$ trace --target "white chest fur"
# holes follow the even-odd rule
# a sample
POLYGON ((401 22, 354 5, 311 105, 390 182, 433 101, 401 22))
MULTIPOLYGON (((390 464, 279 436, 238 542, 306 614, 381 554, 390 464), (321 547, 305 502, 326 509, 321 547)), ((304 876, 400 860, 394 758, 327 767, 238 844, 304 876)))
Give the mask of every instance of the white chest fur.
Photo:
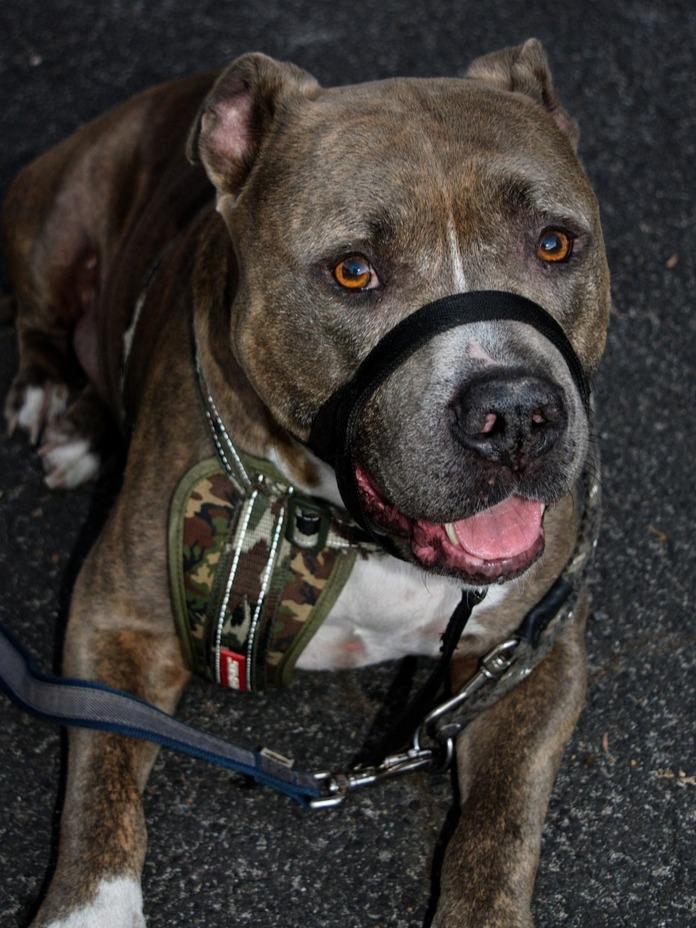
MULTIPOLYGON (((382 661, 398 659, 409 654, 434 657, 438 654, 442 636, 450 617, 462 596, 461 587, 444 578, 426 575, 422 570, 387 555, 358 559, 347 583, 328 617, 303 652, 297 664, 298 669, 317 670, 357 667, 382 661)), ((482 611, 500 603, 507 594, 510 586, 490 588, 484 604, 476 608, 467 626, 467 633, 477 635, 485 630, 478 620, 482 611)))

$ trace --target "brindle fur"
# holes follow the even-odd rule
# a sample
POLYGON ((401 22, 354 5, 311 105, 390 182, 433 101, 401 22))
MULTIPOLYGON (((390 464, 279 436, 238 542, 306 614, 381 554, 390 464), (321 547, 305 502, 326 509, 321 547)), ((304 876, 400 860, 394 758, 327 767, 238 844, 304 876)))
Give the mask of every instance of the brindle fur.
MULTIPOLYGON (((93 446, 102 445, 118 423, 133 430, 122 488, 103 532, 85 562, 74 590, 64 652, 64 673, 121 687, 172 713, 188 677, 174 631, 168 595, 166 553, 167 503, 185 471, 212 451, 196 396, 193 366, 193 331, 211 390, 239 444, 254 455, 274 454, 298 483, 318 487, 321 468, 290 435, 305 438, 317 409, 386 330, 414 309, 452 289, 447 225, 454 223, 470 289, 513 289, 543 304, 562 323, 589 375, 601 357, 608 312, 608 280, 596 203, 575 156, 576 129, 557 102, 541 48, 534 42, 475 61, 467 81, 393 81, 325 91, 306 73, 260 56, 244 56, 215 83, 212 73, 149 90, 87 126, 24 170, 10 191, 4 210, 5 252, 16 295, 20 369, 7 401, 8 420, 14 426, 29 386, 44 387, 46 397, 69 388, 75 404, 61 417, 43 416, 33 430, 65 438, 89 422, 93 446), (542 188, 548 174, 547 213, 569 202, 589 229, 575 274, 532 270, 520 248, 520 205, 528 178, 542 188), (328 254, 337 235, 360 251, 367 238, 390 270, 391 302, 354 312, 343 294, 328 296, 326 282, 306 256, 328 254), (158 259, 128 369, 125 411, 119 393, 122 336, 152 264, 158 259), (511 153, 518 189, 500 183, 500 147, 511 153), (460 150, 439 143, 462 125, 460 150), (196 165, 184 158, 184 141, 193 123, 188 150, 196 165), (367 222, 360 209, 378 200, 367 222)), ((556 769, 582 703, 584 690, 583 607, 532 676, 470 725, 458 742, 461 817, 445 859, 435 923, 439 928, 527 928, 543 820, 556 769)), ((141 796, 156 751, 149 744, 78 730, 70 735, 69 766, 57 869, 34 926, 62 926, 74 911, 89 905, 103 880, 140 877, 146 842, 141 796)), ((422 444, 408 413, 398 419, 393 468, 382 430, 390 408, 400 417, 397 387, 386 385, 366 412, 364 457, 402 506, 417 505, 433 520, 482 490, 472 475, 459 485, 429 479, 428 455, 445 452, 422 444), (411 467, 424 498, 412 502, 411 467)), ((572 548, 575 530, 573 490, 588 438, 579 428, 575 455, 557 481, 546 525, 546 550, 496 615, 483 605, 476 623, 485 630, 464 637, 453 670, 455 684, 470 671, 471 659, 508 633, 555 578, 572 548)), ((486 351, 498 339, 515 350, 515 337, 479 331, 486 351)), ((412 362, 402 375, 415 395, 420 372, 412 362)), ((112 928, 144 925, 137 911, 112 928)))

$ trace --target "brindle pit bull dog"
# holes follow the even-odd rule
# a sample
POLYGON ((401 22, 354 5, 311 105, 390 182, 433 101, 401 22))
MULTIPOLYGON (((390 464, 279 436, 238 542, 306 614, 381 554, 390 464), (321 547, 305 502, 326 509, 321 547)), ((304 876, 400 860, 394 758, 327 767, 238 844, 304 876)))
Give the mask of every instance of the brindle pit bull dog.
MULTIPOLYGON (((65 644, 64 674, 124 688, 171 714, 189 677, 170 604, 166 541, 169 503, 183 475, 214 452, 209 423, 201 405, 194 358, 221 421, 238 449, 268 461, 301 491, 340 503, 333 468, 306 447, 316 412, 387 332, 423 305, 453 293, 509 290, 539 304, 561 325, 589 377, 602 356, 609 308, 609 280, 596 200, 576 156, 577 129, 557 101, 543 51, 534 41, 475 60, 464 79, 400 79, 325 90, 300 69, 257 54, 242 57, 224 71, 176 81, 147 91, 86 126, 28 167, 11 188, 4 212, 5 249, 16 297, 20 366, 5 407, 10 431, 20 427, 37 443, 50 486, 69 487, 93 477, 116 422, 131 435, 123 485, 115 506, 76 583, 65 644), (124 375, 124 333, 130 350, 124 375)), ((471 674, 477 658, 511 632, 562 570, 575 544, 577 488, 591 441, 588 415, 563 357, 541 334, 521 321, 479 321, 436 335, 413 352, 372 394, 357 422, 354 478, 365 524, 388 548, 358 558, 334 606, 299 658, 298 668, 356 667, 413 653, 433 656, 463 588, 490 587, 460 641, 452 669, 455 688, 471 674)), ((444 860, 435 923, 441 928, 528 926, 543 821, 554 776, 585 694, 582 607, 532 674, 463 731, 457 746, 462 815, 444 860)), ((57 869, 34 926, 132 928, 144 925, 139 880, 147 841, 140 798, 156 752, 152 744, 78 729, 70 735, 69 768, 57 869)))

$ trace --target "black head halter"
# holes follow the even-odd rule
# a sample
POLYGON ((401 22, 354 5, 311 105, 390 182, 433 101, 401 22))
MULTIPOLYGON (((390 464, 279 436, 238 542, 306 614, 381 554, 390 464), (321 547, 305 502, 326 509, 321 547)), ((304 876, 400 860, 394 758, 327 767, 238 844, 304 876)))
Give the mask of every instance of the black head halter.
POLYGON ((354 445, 359 419, 367 402, 380 385, 414 353, 435 336, 466 324, 491 321, 513 321, 530 325, 556 347, 563 357, 575 382, 585 408, 589 413, 590 385, 579 359, 560 325, 541 306, 522 296, 504 291, 474 291, 447 296, 425 305, 392 328, 366 356, 351 379, 332 394, 321 407, 314 420, 307 444, 320 458, 334 466, 342 499, 349 512, 362 526, 366 526, 355 477, 354 445))

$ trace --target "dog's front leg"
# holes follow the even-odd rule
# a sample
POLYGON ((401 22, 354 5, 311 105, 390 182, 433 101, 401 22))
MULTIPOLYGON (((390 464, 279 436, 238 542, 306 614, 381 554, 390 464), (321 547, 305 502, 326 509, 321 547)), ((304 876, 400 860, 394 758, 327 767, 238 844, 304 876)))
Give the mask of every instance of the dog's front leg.
POLYGON ((442 871, 440 897, 433 925, 439 928, 532 928, 530 903, 539 857, 542 828, 555 775, 583 703, 586 680, 586 662, 583 638, 586 606, 582 607, 549 653, 528 679, 467 727, 457 743, 457 766, 461 800, 461 815, 446 853, 442 871))
MULTIPOLYGON (((145 926, 139 881, 147 842, 141 796, 157 750, 147 742, 85 730, 70 731, 66 796, 62 812, 58 862, 49 892, 34 922, 34 928, 138 928, 145 926)), ((66 639, 64 666, 65 675, 98 681, 131 692, 168 712, 172 712, 187 678, 174 630, 146 608, 150 602, 133 606, 128 588, 98 554, 109 546, 101 544, 83 570, 75 592, 66 639)))

